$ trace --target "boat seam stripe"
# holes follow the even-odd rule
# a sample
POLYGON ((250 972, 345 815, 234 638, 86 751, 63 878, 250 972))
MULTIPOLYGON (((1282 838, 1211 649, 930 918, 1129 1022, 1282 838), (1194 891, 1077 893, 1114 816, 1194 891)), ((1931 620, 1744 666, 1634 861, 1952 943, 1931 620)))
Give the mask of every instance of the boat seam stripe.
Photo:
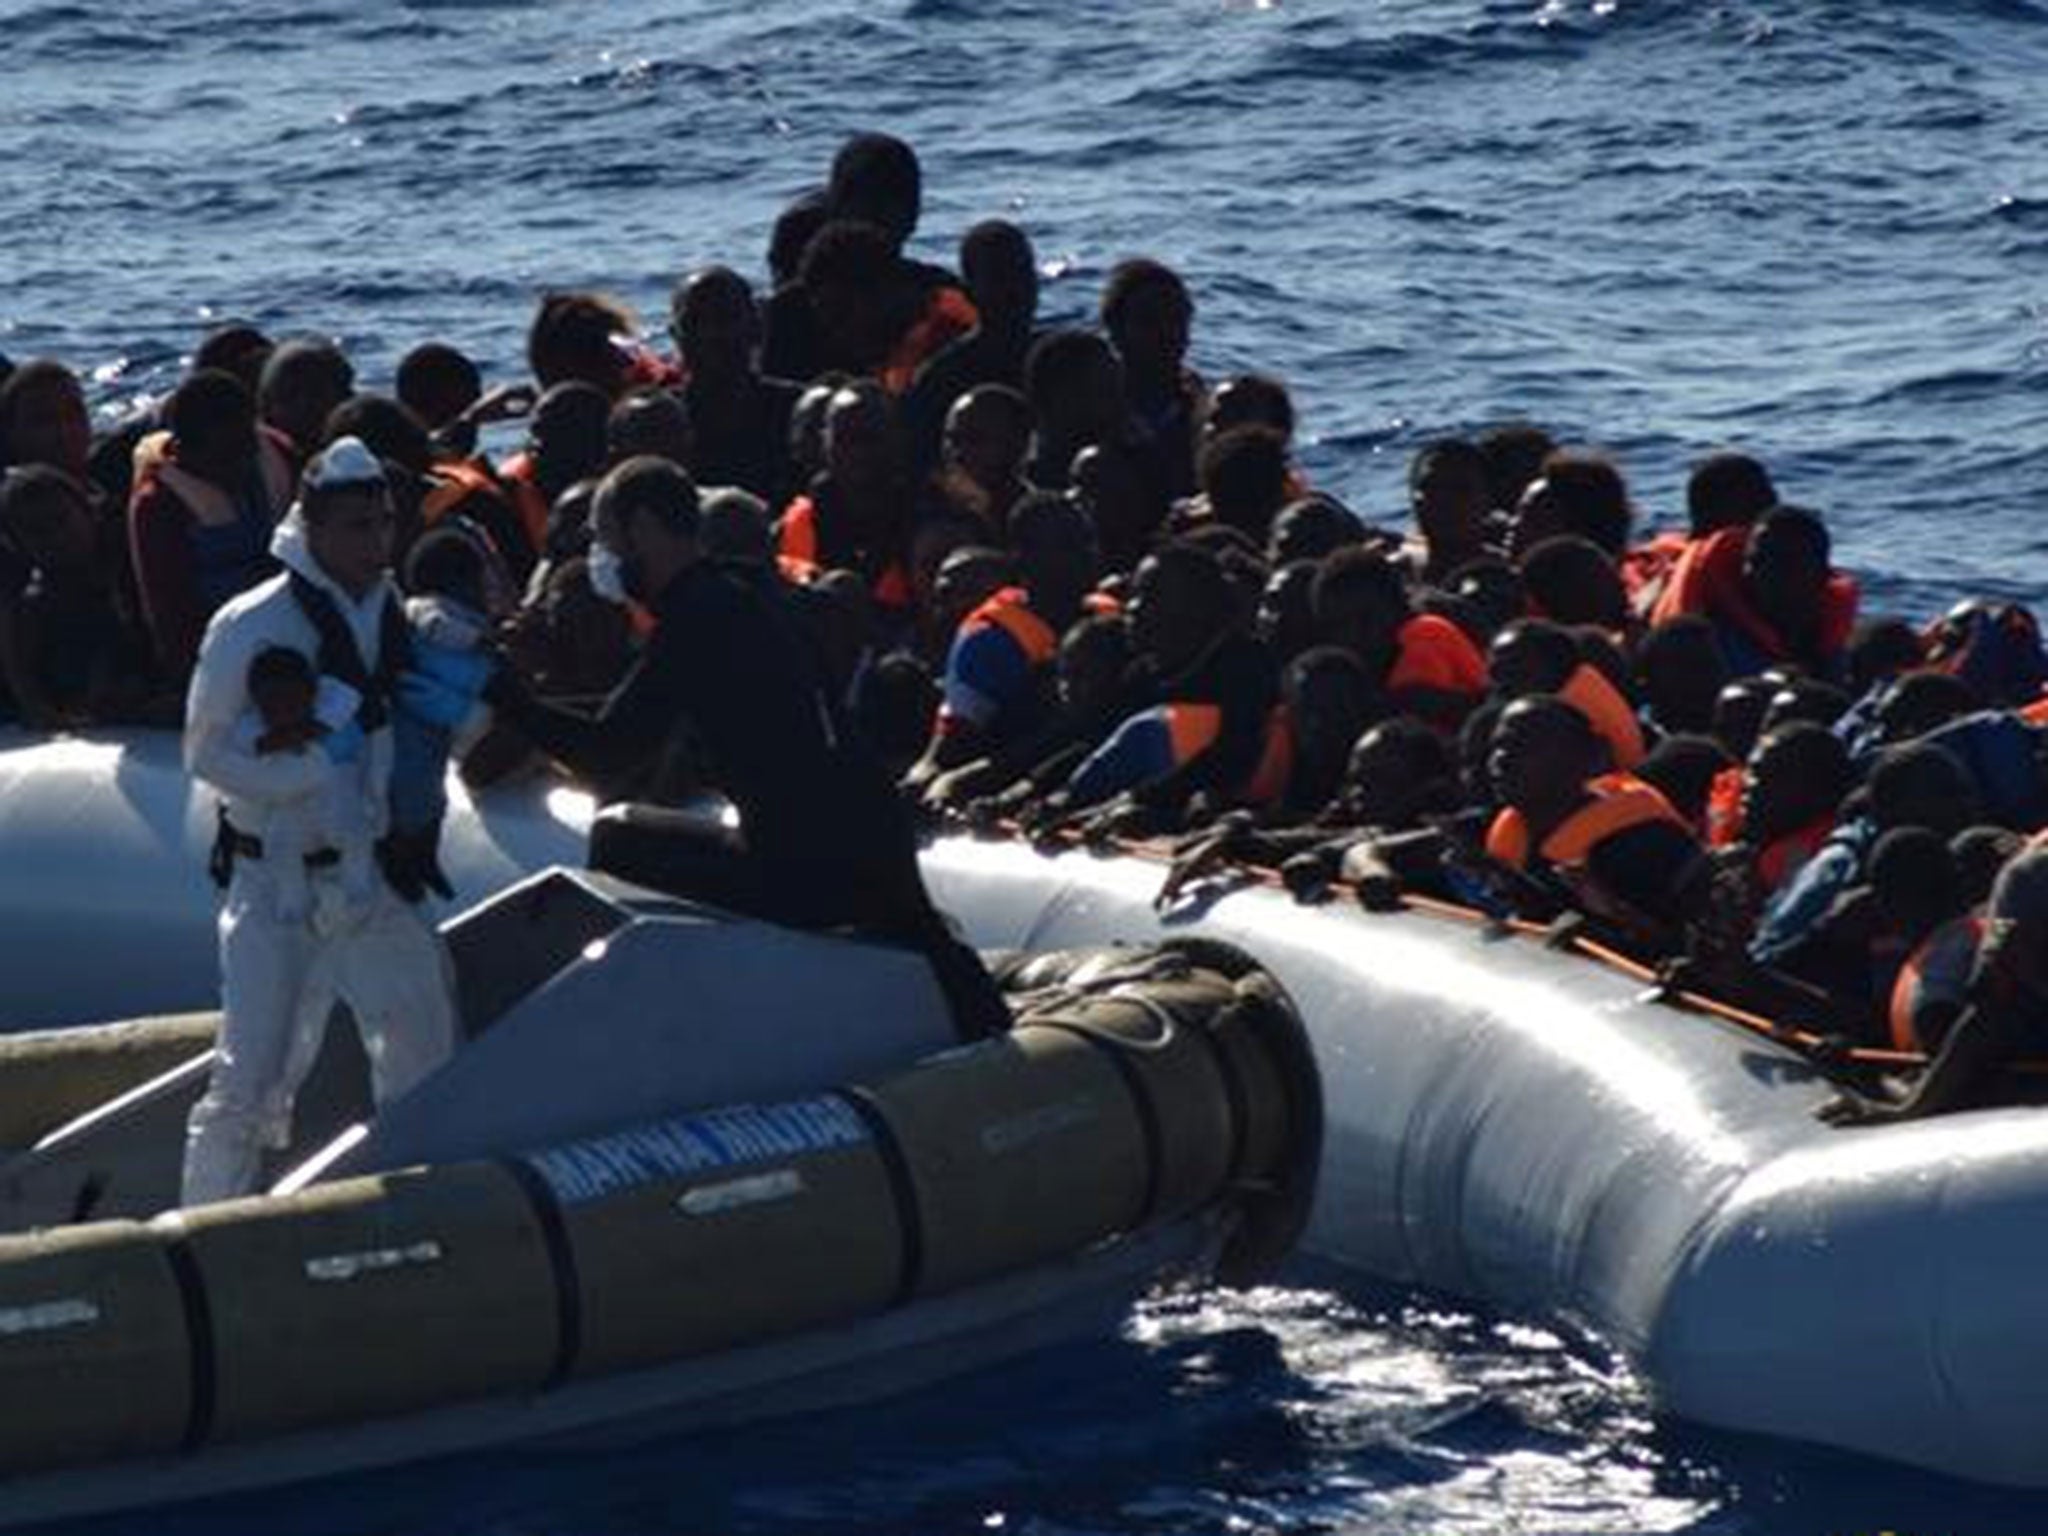
POLYGON ((553 1390, 569 1378, 582 1349, 582 1309, 580 1273, 563 1213, 544 1176, 522 1157, 510 1156, 498 1160, 528 1201, 537 1222, 555 1280, 558 1342, 555 1357, 543 1382, 543 1390, 553 1390))
POLYGON ((179 1293, 186 1326, 190 1366, 190 1400, 188 1417, 182 1440, 184 1451, 197 1451, 211 1435, 216 1415, 218 1383, 214 1325, 203 1274, 191 1249, 188 1233, 166 1237, 163 1249, 179 1293))
POLYGON ((902 1278, 888 1305, 891 1309, 905 1304, 917 1294, 924 1266, 925 1248, 922 1213, 910 1166, 894 1129, 879 1104, 864 1088, 846 1087, 837 1093, 867 1125, 897 1204, 902 1241, 902 1278))

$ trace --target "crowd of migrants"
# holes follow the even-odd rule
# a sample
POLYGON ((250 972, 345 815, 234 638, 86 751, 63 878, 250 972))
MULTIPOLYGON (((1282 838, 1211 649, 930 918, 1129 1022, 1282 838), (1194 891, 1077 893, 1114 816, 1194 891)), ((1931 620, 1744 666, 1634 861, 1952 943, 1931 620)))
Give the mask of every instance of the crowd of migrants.
MULTIPOLYGON (((980 222, 959 241, 957 274, 904 256, 920 205, 917 161, 899 140, 861 134, 774 227, 765 297, 723 265, 690 272, 674 291, 667 351, 641 342, 624 308, 596 293, 550 293, 530 325, 527 380, 489 388, 457 347, 428 340, 403 357, 389 393, 365 390, 336 346, 229 325, 205 336, 182 383, 154 410, 93 437, 78 378, 55 360, 14 365, 0 390, 0 677, 24 726, 174 722, 208 615, 274 569, 269 542, 307 456, 345 435, 371 445, 399 492, 398 568, 416 618, 444 622, 452 675, 481 634, 537 697, 599 702, 631 666, 645 624, 616 551, 590 545, 589 512, 601 476, 641 455, 673 460, 696 483, 702 551, 797 607, 850 714, 917 802, 936 816, 1050 836, 1177 838, 1169 888, 1243 862, 1275 868, 1306 899, 1340 888, 1371 906, 1419 892, 1501 915, 1578 921, 1628 951, 1681 966, 1693 986, 1852 1043, 1936 1051, 1959 1016, 1992 1019, 1900 1105, 1845 1104, 1845 1118, 1926 1111, 1981 1097, 1999 1058, 2048 1048, 2047 657, 2024 608, 1970 602, 1928 624, 1861 614, 1820 512, 1787 504, 1757 459, 1717 452, 1692 470, 1683 528, 1648 534, 1615 462, 1520 423, 1428 442, 1411 459, 1406 528, 1378 528, 1309 484, 1289 453, 1295 416, 1284 384, 1257 371, 1204 381, 1185 364, 1197 305, 1177 273, 1149 258, 1118 263, 1099 294, 1099 328, 1041 328, 1033 247, 1013 223, 980 222), (523 449, 495 464, 477 449, 482 426, 523 419, 523 449)), ((697 785, 687 740, 601 793, 670 800, 697 785)), ((500 731, 468 751, 472 779, 519 771, 529 749, 500 731)))

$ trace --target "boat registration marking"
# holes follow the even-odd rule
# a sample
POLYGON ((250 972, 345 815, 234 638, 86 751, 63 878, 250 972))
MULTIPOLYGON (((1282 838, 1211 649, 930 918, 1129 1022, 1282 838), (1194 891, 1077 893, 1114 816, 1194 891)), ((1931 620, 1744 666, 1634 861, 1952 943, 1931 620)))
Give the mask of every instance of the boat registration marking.
POLYGON ((0 1335, 11 1336, 54 1331, 58 1329, 89 1326, 98 1322, 102 1315, 97 1305, 84 1298, 74 1297, 0 1309, 0 1335))
POLYGON ((312 1257, 303 1262, 307 1279, 316 1283, 336 1283, 352 1281, 362 1276, 407 1267, 428 1265, 440 1262, 445 1252, 437 1241, 428 1239, 405 1246, 376 1249, 312 1257))
POLYGON ((1094 1094, 1081 1094, 1046 1105, 1026 1113, 986 1124, 981 1130, 980 1141, 985 1153, 996 1156, 1006 1155, 1071 1127, 1093 1121, 1099 1117, 1099 1109, 1094 1094))
POLYGON ((682 1116, 529 1154, 526 1159, 563 1204, 586 1203, 653 1183, 865 1144, 871 1139, 867 1128, 850 1103, 834 1094, 769 1106, 747 1106, 682 1116))
POLYGON ((768 1172, 696 1187, 684 1193, 675 1204, 684 1215, 696 1217, 710 1216, 737 1209, 789 1199, 802 1193, 806 1186, 800 1171, 794 1168, 783 1168, 768 1172))

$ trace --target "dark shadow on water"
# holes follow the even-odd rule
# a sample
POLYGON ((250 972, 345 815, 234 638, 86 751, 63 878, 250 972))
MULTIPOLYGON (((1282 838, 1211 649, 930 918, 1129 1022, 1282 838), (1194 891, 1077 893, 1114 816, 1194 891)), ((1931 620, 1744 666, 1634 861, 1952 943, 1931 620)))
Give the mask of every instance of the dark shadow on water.
POLYGON ((481 1536, 764 1536, 781 1532, 868 1536, 1001 1530, 988 1517, 1022 1509, 1059 1531, 1196 1528, 1133 1524, 1122 1508, 1158 1489, 1250 1488, 1303 1481, 1312 1449, 1283 1409, 1302 1389, 1269 1333, 1243 1326, 1161 1344, 1121 1340, 1064 1347, 887 1403, 618 1450, 494 1452, 153 1512, 38 1528, 43 1536, 481 1536))

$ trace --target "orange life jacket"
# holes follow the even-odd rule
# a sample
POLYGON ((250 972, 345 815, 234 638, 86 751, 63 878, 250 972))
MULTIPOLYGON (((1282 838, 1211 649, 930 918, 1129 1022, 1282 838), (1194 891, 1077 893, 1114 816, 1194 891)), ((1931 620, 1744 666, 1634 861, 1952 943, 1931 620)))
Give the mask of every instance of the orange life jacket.
POLYGON ((783 576, 797 585, 809 585, 819 574, 816 510, 814 500, 809 495, 799 495, 790 502, 777 525, 776 559, 783 576))
POLYGON ((1416 614, 1403 623, 1396 635, 1397 653, 1384 682, 1389 692, 1422 686, 1455 694, 1481 695, 1487 690, 1488 678, 1485 660, 1470 638, 1454 622, 1433 613, 1416 614))
POLYGON ((546 548, 546 530, 550 508, 549 499, 534 479, 536 466, 530 452, 520 452, 505 462, 499 473, 499 489, 509 498, 534 551, 546 548))
POLYGON ((1705 809, 1705 841, 1710 848, 1728 847, 1740 839, 1743 824, 1742 799, 1747 783, 1747 767, 1737 762, 1718 770, 1711 782, 1705 809))
POLYGON ((1283 702, 1275 705, 1268 715, 1260 757, 1242 790, 1242 798, 1251 804, 1265 806, 1276 804, 1284 797, 1289 787, 1295 765, 1296 748, 1291 714, 1283 702))
POLYGON ((1000 589, 970 612, 962 623, 962 630, 990 625, 1004 629, 1015 641, 1031 667, 1035 668, 1049 663, 1057 652, 1058 636, 1056 631, 1029 607, 1029 597, 1024 588, 1013 586, 1000 589))
POLYGON ((979 312, 965 293, 952 286, 940 286, 931 290, 918 317, 900 337, 876 375, 878 381, 892 396, 907 393, 922 365, 952 341, 974 330, 980 324, 979 312))
MULTIPOLYGON (((1662 822, 1689 831, 1683 819, 1661 792, 1633 775, 1616 771, 1587 781, 1591 799, 1569 815, 1544 839, 1536 852, 1548 865, 1565 870, 1582 868, 1595 848, 1613 836, 1639 826, 1662 822)), ((1493 820, 1486 838, 1486 853, 1496 861, 1518 871, 1527 869, 1530 861, 1530 833, 1525 815, 1514 807, 1503 807, 1493 820)))
POLYGON ((2048 725, 2048 694, 2044 694, 2042 698, 2022 707, 2017 712, 2021 719, 2032 725, 2048 725))
POLYGON ((1173 761, 1178 765, 1191 761, 1212 746, 1221 734, 1223 711, 1219 705, 1176 701, 1163 707, 1169 734, 1173 761))
POLYGON ((1939 1041, 1922 1037, 1920 1026, 1922 1009, 1944 1004, 1959 1011, 1965 1000, 1986 924, 1980 915, 1965 915, 1939 926, 1923 939, 1899 970, 1889 1000, 1889 1022, 1892 1045, 1902 1051, 1932 1051, 1939 1041))
MULTIPOLYGON (((822 574, 817 508, 813 497, 803 493, 791 500, 777 526, 776 565, 785 579, 796 585, 810 585, 822 574)), ((903 609, 913 605, 914 594, 907 569, 901 560, 892 560, 871 583, 872 597, 886 608, 903 609)))
POLYGON ((1609 748, 1615 769, 1632 771, 1647 753, 1641 727, 1631 706, 1603 671, 1589 663, 1580 663, 1559 691, 1559 697, 1582 715, 1609 748))

